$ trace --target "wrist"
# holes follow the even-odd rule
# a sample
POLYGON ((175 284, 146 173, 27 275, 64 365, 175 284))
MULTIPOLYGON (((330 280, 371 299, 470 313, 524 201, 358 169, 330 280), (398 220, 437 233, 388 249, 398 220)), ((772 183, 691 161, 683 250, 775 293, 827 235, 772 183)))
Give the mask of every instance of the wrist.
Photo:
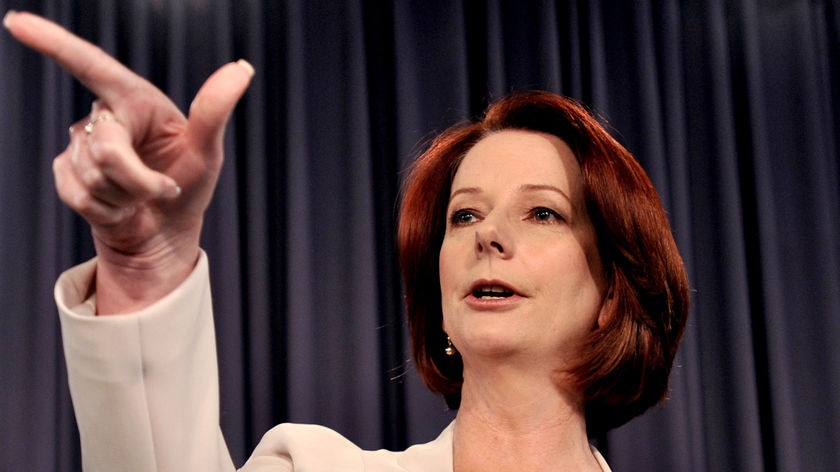
POLYGON ((200 253, 197 236, 180 242, 167 240, 140 252, 130 252, 118 251, 108 247, 94 237, 97 254, 97 263, 95 284, 97 297, 96 315, 122 314, 138 311, 156 302, 177 288, 192 272, 199 258, 200 253))

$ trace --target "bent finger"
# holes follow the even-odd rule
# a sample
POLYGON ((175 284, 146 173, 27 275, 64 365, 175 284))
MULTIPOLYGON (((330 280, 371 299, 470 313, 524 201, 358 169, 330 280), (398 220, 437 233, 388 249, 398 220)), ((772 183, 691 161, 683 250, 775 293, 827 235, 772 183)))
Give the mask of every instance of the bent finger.
POLYGON ((70 144, 67 151, 70 168, 73 172, 77 181, 92 195, 108 203, 115 204, 122 204, 133 201, 143 201, 159 198, 169 198, 177 195, 181 191, 172 178, 151 169, 143 163, 131 144, 127 131, 110 111, 97 101, 89 118, 75 123, 70 128, 70 144), (110 119, 101 119, 109 115, 110 119))
POLYGON ((123 205, 114 205, 97 198, 90 193, 77 177, 72 168, 67 150, 53 160, 53 171, 56 189, 61 200, 69 207, 78 213, 91 224, 105 226, 115 225, 132 216, 136 210, 136 206, 131 204, 123 205))
POLYGON ((114 193, 112 185, 136 199, 141 201, 175 197, 181 192, 177 184, 171 177, 150 168, 144 163, 131 144, 131 138, 124 127, 117 119, 100 121, 85 131, 84 141, 79 143, 79 154, 74 161, 76 172, 83 184, 97 197, 104 198, 114 193))

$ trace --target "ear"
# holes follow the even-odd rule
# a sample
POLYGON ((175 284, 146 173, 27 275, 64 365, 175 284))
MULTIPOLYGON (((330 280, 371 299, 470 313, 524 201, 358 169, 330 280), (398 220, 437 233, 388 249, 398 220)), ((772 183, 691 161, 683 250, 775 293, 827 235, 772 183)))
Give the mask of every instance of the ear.
POLYGON ((607 292, 601 305, 599 313, 596 322, 596 329, 606 325, 611 321, 615 314, 615 305, 616 301, 614 297, 614 292, 611 286, 607 292))

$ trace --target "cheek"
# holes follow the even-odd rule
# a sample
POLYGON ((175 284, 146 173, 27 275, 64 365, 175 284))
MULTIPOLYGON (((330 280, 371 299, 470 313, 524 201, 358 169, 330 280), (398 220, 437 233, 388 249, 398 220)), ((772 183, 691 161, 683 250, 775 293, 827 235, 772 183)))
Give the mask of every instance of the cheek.
POLYGON ((454 268, 454 254, 452 250, 451 244, 447 244, 445 239, 440 250, 438 263, 439 267, 439 276, 442 298, 445 302, 448 293, 451 293, 455 277, 454 268))
POLYGON ((604 296, 603 284, 600 278, 600 271, 598 267, 592 267, 586 257, 582 255, 574 260, 575 268, 574 277, 569 281, 569 285, 573 287, 572 292, 576 309, 581 315, 581 321, 588 329, 594 324, 600 309, 604 296))
POLYGON ((568 251, 550 258, 545 256, 538 262, 540 269, 534 269, 532 273, 541 273, 543 280, 550 280, 546 288, 550 291, 553 303, 557 303, 561 306, 573 307, 576 312, 587 313, 596 309, 602 298, 602 284, 599 270, 590 266, 590 262, 582 250, 568 251))
POLYGON ((443 239, 438 258, 438 270, 443 314, 445 319, 453 311, 461 299, 469 270, 471 253, 471 248, 463 238, 447 236, 443 239))
POLYGON ((451 248, 444 242, 440 250, 438 263, 439 267, 439 278, 441 297, 442 323, 441 329, 447 333, 447 325, 446 320, 449 318, 452 294, 454 291, 454 278, 451 248))

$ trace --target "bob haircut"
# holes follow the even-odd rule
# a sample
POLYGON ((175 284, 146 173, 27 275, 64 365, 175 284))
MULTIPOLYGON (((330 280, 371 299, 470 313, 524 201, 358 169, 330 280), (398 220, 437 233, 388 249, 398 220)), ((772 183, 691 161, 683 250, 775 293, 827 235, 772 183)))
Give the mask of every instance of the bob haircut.
POLYGON ((611 136, 587 110, 573 100, 549 92, 531 91, 514 93, 490 106, 481 120, 453 126, 436 137, 412 165, 403 186, 398 241, 413 359, 423 381, 431 391, 443 396, 450 409, 460 407, 463 365, 459 355, 445 356, 446 337, 443 332, 439 269, 439 254, 446 226, 446 213, 452 180, 465 154, 482 138, 504 129, 528 130, 555 135, 571 147, 581 168, 586 208, 592 221, 608 287, 605 323, 594 328, 582 344, 582 355, 571 374, 585 400, 585 418, 590 438, 622 425, 664 399, 668 391, 668 378, 688 315, 690 292, 685 268, 670 229, 666 213, 651 181, 633 156, 611 136))

